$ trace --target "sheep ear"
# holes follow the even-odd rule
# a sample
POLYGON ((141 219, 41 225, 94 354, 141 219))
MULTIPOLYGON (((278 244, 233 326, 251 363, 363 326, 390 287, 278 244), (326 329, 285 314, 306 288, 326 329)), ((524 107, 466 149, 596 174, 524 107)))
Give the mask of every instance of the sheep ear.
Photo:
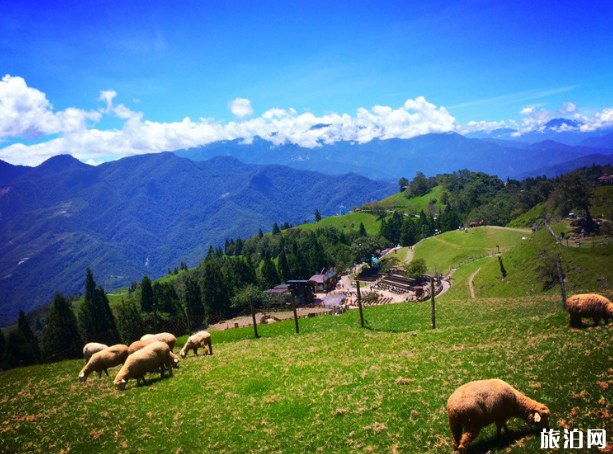
POLYGON ((539 413, 537 412, 535 412, 534 417, 534 421, 537 423, 541 422, 541 417, 539 413))

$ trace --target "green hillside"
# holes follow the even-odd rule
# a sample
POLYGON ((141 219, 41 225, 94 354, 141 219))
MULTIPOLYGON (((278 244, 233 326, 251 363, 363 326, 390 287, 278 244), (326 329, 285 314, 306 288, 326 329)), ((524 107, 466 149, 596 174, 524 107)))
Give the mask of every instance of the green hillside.
POLYGON ((468 234, 461 230, 450 231, 439 235, 427 238, 414 247, 414 259, 424 258, 430 272, 435 270, 445 273, 451 268, 456 268, 467 262, 511 248, 519 242, 523 236, 530 235, 530 230, 524 229, 509 229, 490 226, 468 229, 468 234))
POLYGON ((422 210, 428 212, 429 205, 434 206, 438 212, 442 207, 441 199, 444 189, 441 185, 438 185, 433 188, 425 195, 408 199, 405 192, 396 193, 380 201, 364 204, 364 208, 367 209, 377 207, 387 210, 396 210, 411 213, 418 213, 422 210))
POLYGON ((354 212, 339 216, 332 216, 323 218, 317 223, 310 223, 299 225, 293 228, 301 230, 311 230, 320 228, 333 227, 346 233, 350 231, 358 231, 359 229, 360 223, 363 223, 367 233, 370 235, 378 235, 380 230, 381 220, 376 216, 367 212, 354 212))

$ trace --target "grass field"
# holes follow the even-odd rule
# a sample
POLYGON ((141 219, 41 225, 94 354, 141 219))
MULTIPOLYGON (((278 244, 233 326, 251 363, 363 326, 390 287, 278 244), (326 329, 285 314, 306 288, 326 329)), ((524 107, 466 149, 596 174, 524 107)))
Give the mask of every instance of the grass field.
POLYGON ((405 192, 394 194, 382 200, 375 203, 368 203, 364 204, 364 208, 367 209, 371 206, 375 205, 387 210, 397 210, 403 212, 411 213, 415 214, 419 213, 422 209, 427 213, 427 209, 433 199, 435 201, 434 205, 438 211, 442 208, 441 198, 443 193, 443 189, 442 186, 435 186, 433 189, 423 196, 407 199, 405 192))
POLYGON ((368 234, 371 235, 379 235, 380 227, 381 222, 378 217, 372 214, 364 212, 354 212, 341 216, 333 216, 322 218, 322 220, 317 223, 310 223, 297 226, 294 228, 310 230, 328 227, 334 227, 345 232, 354 231, 358 232, 361 223, 363 223, 368 234))
MULTIPOLYGON (((550 408, 552 428, 608 428, 609 443, 613 443, 610 417, 613 407, 613 360, 610 347, 613 325, 573 330, 566 327, 567 317, 554 297, 526 297, 522 298, 457 299, 441 298, 437 306, 437 330, 430 330, 430 304, 398 304, 364 309, 368 329, 359 329, 359 316, 355 310, 338 317, 321 317, 301 320, 301 335, 293 334, 293 321, 261 326, 261 339, 253 339, 251 328, 212 332, 215 356, 187 357, 171 379, 153 375, 149 386, 136 386, 132 380, 123 394, 112 388, 112 377, 92 378, 84 385, 76 380, 83 361, 71 361, 11 370, 3 373, 0 400, 0 451, 5 452, 301 452, 359 452, 450 453, 451 448, 445 408, 446 400, 457 386, 473 379, 500 377, 550 408)), ((491 450, 514 453, 539 452, 539 436, 519 420, 510 420, 511 435, 496 439, 494 426, 486 428, 474 444, 473 453, 484 453, 491 450)))
POLYGON ((442 234, 428 238, 414 248, 414 259, 424 258, 430 272, 435 270, 445 273, 451 268, 455 268, 477 258, 498 252, 497 245, 503 251, 513 247, 525 236, 530 234, 530 230, 522 229, 509 229, 493 227, 470 228, 467 233, 458 230, 446 232, 442 234))

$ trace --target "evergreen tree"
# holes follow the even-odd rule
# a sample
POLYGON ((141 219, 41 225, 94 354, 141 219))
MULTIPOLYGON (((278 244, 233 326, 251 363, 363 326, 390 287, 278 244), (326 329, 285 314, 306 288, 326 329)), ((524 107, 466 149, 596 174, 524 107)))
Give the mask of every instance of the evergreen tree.
POLYGON ((0 368, 6 368, 5 365, 6 342, 6 340, 3 332, 0 328, 0 368))
POLYGON ((140 303, 142 312, 148 313, 153 311, 153 306, 154 302, 153 295, 152 284, 150 278, 146 274, 142 280, 141 287, 141 299, 140 303))
POLYGON ((10 367, 26 366, 34 364, 37 362, 36 355, 32 346, 26 339, 20 331, 16 330, 9 333, 7 341, 6 358, 5 356, 6 361, 10 367))
POLYGON ((243 242, 241 238, 238 238, 236 242, 235 249, 235 254, 238 255, 242 255, 243 251, 243 242))
POLYGON ((147 330, 138 307, 133 299, 129 299, 126 301, 122 300, 120 304, 118 304, 116 309, 117 313, 117 326, 119 334, 123 343, 128 345, 137 340, 138 340, 145 334, 147 330))
POLYGON ((260 228, 258 232, 258 237, 261 238, 262 238, 264 234, 263 233, 262 229, 260 228))
POLYGON ((319 211, 316 208, 315 215, 315 221, 317 224, 320 220, 321 222, 322 217, 319 211))
POLYGON ((277 269, 272 259, 269 258, 263 262, 261 270, 260 285, 262 289, 270 289, 278 285, 280 280, 277 269))
POLYGON ((228 314, 229 306, 229 293, 224 281, 222 270, 218 262, 214 260, 209 260, 204 262, 204 269, 202 275, 202 281, 203 299, 205 306, 212 315, 223 316, 228 314))
POLYGON ((93 274, 89 266, 86 271, 85 294, 83 303, 80 308, 78 324, 83 338, 86 342, 101 342, 110 345, 115 344, 119 342, 119 338, 114 317, 110 308, 109 301, 103 288, 97 286, 93 278, 93 274))
POLYGON ((188 320, 189 329, 202 325, 203 322, 204 312, 200 287, 197 281, 193 276, 189 276, 185 282, 185 303, 188 320))
POLYGON ((272 229, 272 233, 273 235, 277 235, 281 233, 280 229, 277 223, 275 222, 272 229))
POLYGON ((40 358, 40 348, 37 339, 33 333, 27 320, 26 314, 21 310, 19 311, 18 326, 18 331, 22 334, 24 339, 30 347, 33 353, 34 357, 34 362, 39 362, 40 358))
POLYGON ((42 333, 42 349, 43 357, 50 361, 57 361, 69 358, 78 358, 82 356, 82 351, 84 344, 81 338, 77 325, 77 320, 72 310, 71 304, 69 300, 57 292, 53 301, 46 319, 47 323, 42 333))
POLYGON ((361 237, 366 237, 367 235, 367 233, 363 223, 361 221, 359 228, 359 229, 358 235, 361 237))
POLYGON ((155 282, 152 287, 154 302, 158 311, 166 313, 174 317, 180 315, 181 309, 179 306, 179 299, 174 287, 170 282, 161 283, 155 282))
POLYGON ((278 256, 278 265, 279 277, 283 282, 287 282, 290 278, 290 269, 285 251, 283 249, 278 256))

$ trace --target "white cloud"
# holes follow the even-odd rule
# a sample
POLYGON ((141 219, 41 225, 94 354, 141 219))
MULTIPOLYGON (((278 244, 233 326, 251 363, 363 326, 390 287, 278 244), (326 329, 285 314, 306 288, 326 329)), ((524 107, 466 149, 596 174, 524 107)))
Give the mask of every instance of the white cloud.
POLYGON ((229 103, 229 107, 233 115, 235 115, 236 119, 240 121, 245 119, 251 116, 254 112, 249 99, 240 98, 236 98, 229 103))
MULTIPOLYGON (((0 138, 40 137, 49 134, 57 134, 53 139, 31 145, 16 142, 0 149, 0 159, 16 164, 37 165, 52 156, 65 153, 92 164, 132 155, 175 150, 200 146, 222 140, 237 140, 248 145, 256 135, 268 141, 274 146, 289 143, 310 148, 342 141, 366 143, 376 139, 406 139, 429 133, 489 131, 507 126, 504 122, 472 121, 461 126, 445 107, 438 107, 422 97, 408 100, 398 108, 377 105, 370 109, 358 108, 354 115, 331 113, 319 116, 307 111, 300 114, 294 109, 273 108, 254 118, 249 118, 254 112, 248 99, 237 98, 228 104, 237 120, 225 123, 203 118, 193 120, 187 117, 180 122, 164 123, 146 120, 143 113, 134 111, 122 104, 114 104, 117 93, 112 90, 101 91, 98 100, 106 104, 99 112, 88 112, 74 108, 54 112, 44 93, 27 86, 23 78, 5 76, 0 84, 0 138), (88 125, 86 120, 99 121, 103 115, 114 116, 124 121, 120 129, 100 130, 88 125)), ((560 115, 561 111, 571 114, 583 123, 582 130, 592 130, 613 124, 613 109, 606 109, 589 118, 577 114, 575 104, 567 101, 559 111, 550 111, 531 106, 520 111, 523 117, 520 123, 508 122, 522 133, 539 129, 548 121, 560 115)))
POLYGON ((78 131, 86 128, 86 120, 98 121, 101 115, 96 112, 89 112, 73 108, 68 109, 54 113, 52 105, 47 99, 44 93, 34 88, 28 87, 23 78, 5 75, 0 82, 0 141, 10 138, 17 138, 36 139, 45 135, 78 131))

